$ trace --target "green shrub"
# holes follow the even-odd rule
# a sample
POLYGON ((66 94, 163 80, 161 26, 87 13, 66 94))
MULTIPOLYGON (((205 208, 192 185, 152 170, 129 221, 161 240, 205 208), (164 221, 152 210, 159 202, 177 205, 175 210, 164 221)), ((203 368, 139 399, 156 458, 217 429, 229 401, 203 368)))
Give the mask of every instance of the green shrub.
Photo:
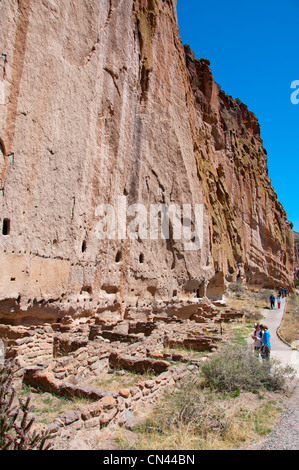
POLYGON ((286 383, 287 377, 292 377, 294 370, 288 366, 283 366, 277 361, 272 360, 262 361, 252 348, 235 343, 231 344, 227 344, 205 362, 201 368, 202 373, 209 387, 222 391, 231 392, 240 389, 251 391, 256 389, 263 388, 270 390, 282 390, 286 383))

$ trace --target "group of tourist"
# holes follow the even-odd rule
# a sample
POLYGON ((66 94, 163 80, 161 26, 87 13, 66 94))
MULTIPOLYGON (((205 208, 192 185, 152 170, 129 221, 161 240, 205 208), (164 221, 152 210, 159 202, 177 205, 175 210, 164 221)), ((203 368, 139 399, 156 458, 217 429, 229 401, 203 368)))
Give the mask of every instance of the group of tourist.
POLYGON ((286 287, 281 287, 276 298, 273 293, 269 298, 270 302, 270 306, 271 310, 275 308, 275 302, 277 299, 277 306, 279 310, 281 307, 281 299, 287 297, 288 293, 288 291, 286 287))
MULTIPOLYGON (((267 325, 255 323, 254 328, 254 332, 251 337, 254 341, 254 349, 258 355, 260 354, 263 360, 270 358, 271 345, 270 340, 271 336, 268 329, 267 325)), ((270 297, 270 306, 271 310, 275 308, 275 303, 277 300, 277 306, 279 310, 281 307, 281 303, 282 299, 288 296, 288 290, 285 286, 280 288, 280 289, 276 298, 273 293, 270 297)))
POLYGON ((252 338, 254 341, 254 349, 257 354, 261 354, 262 359, 269 359, 270 357, 271 346, 270 339, 271 335, 270 334, 267 326, 263 324, 261 324, 255 323, 255 329, 252 338))
POLYGON ((288 291, 287 287, 283 286, 285 287, 280 288, 279 293, 279 295, 283 298, 287 297, 288 293, 288 291))

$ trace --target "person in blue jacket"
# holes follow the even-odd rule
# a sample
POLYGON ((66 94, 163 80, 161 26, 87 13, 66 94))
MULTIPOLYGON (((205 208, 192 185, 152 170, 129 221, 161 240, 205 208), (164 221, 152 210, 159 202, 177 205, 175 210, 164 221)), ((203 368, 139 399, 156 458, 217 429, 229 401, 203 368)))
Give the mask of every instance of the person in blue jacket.
POLYGON ((272 294, 270 297, 270 307, 272 310, 275 306, 275 296, 272 294))
POLYGON ((263 337, 262 350, 263 354, 263 358, 268 359, 270 358, 271 347, 271 343, 270 340, 271 336, 268 330, 268 328, 267 326, 262 324, 260 327, 261 330, 264 331, 263 337))

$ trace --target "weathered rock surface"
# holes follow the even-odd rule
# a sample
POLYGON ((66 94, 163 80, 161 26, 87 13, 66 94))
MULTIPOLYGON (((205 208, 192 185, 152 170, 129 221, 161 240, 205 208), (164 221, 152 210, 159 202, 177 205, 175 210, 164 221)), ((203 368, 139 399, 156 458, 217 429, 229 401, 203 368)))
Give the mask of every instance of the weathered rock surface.
POLYGON ((294 232, 294 240, 295 244, 294 248, 295 254, 295 261, 294 265, 295 277, 297 279, 299 279, 299 234, 296 232, 294 232))
POLYGON ((109 358, 109 362, 110 366, 116 369, 124 369, 130 371, 135 371, 141 374, 148 372, 153 372, 159 374, 163 372, 167 371, 170 365, 167 361, 162 360, 158 360, 147 358, 135 358, 131 356, 127 355, 122 356, 115 352, 112 352, 109 358))
POLYGON ((237 279, 264 286, 291 285, 293 273, 293 235, 284 210, 278 201, 267 172, 267 155, 262 143, 258 121, 245 105, 238 103, 218 89, 206 60, 197 60, 190 49, 181 45, 174 0, 123 0, 59 1, 3 0, 0 5, 0 212, 1 223, 0 246, 0 322, 51 323, 66 315, 100 315, 115 318, 131 318, 146 322, 153 300, 187 299, 195 294, 216 300, 222 297, 226 283, 237 279), (117 209, 120 197, 124 197, 127 206, 141 202, 149 212, 150 204, 204 205, 203 242, 201 250, 186 251, 183 239, 175 239, 172 229, 168 239, 149 240, 140 236, 140 227, 136 226, 136 239, 99 240, 96 231, 99 220, 96 210, 99 204, 108 204, 117 209))

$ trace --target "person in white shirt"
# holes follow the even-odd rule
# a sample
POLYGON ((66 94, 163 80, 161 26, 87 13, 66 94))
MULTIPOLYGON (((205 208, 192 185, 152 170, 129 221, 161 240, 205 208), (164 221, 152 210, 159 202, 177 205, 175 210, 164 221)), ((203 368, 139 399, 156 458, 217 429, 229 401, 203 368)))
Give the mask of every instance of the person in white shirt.
POLYGON ((256 322, 254 332, 252 336, 252 338, 254 341, 254 349, 258 355, 261 351, 263 340, 263 332, 261 329, 259 324, 257 323, 256 322))

